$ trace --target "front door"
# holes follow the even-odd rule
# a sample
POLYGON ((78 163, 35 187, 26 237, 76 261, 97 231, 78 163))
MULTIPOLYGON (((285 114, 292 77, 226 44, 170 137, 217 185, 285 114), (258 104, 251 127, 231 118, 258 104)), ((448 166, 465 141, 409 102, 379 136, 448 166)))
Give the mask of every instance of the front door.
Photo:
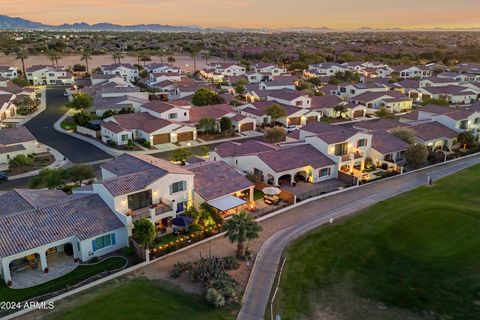
POLYGON ((180 213, 184 211, 184 203, 182 202, 178 203, 177 204, 177 211, 175 212, 180 213))

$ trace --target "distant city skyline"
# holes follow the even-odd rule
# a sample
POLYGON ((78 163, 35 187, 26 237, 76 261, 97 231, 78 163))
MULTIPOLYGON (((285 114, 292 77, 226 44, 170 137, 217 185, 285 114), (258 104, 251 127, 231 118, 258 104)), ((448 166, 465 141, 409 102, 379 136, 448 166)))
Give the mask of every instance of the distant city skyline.
POLYGON ((80 22, 94 23, 107 22, 124 25, 153 23, 175 25, 197 25, 205 27, 264 28, 291 28, 310 27, 314 28, 327 27, 335 29, 353 29, 361 27, 418 29, 423 28, 480 28, 480 1, 476 0, 344 0, 340 1, 322 0, 298 0, 294 1, 280 0, 107 0, 77 0, 72 2, 61 0, 2 0, 1 14, 28 19, 37 22, 49 24, 58 24, 80 22))

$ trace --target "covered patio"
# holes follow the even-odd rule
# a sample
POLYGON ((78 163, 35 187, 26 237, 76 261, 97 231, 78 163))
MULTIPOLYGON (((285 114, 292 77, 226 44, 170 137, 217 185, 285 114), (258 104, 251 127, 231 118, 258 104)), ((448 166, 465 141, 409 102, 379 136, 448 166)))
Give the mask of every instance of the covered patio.
POLYGON ((224 197, 212 200, 207 202, 210 206, 221 212, 222 216, 226 218, 234 214, 236 214, 244 210, 248 209, 248 202, 243 199, 236 197, 232 195, 229 195, 224 197))
POLYGON ((68 256, 65 252, 60 252, 53 254, 47 256, 48 268, 48 272, 44 272, 41 268, 26 268, 16 271, 11 271, 12 283, 11 289, 21 289, 36 286, 60 277, 73 271, 79 264, 72 256, 68 256))

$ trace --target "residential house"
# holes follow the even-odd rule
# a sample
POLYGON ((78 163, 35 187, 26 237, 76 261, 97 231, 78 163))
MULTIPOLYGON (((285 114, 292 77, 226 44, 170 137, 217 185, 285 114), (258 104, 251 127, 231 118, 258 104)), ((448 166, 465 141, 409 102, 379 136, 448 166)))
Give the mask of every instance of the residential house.
POLYGON ((411 128, 415 133, 417 139, 417 143, 424 144, 430 151, 441 150, 450 150, 456 143, 458 132, 438 122, 434 121, 428 122, 423 122, 411 125, 411 128))
POLYGON ((251 140, 243 143, 229 142, 217 146, 209 155, 210 159, 214 161, 224 161, 235 168, 244 172, 252 174, 262 181, 275 186, 282 184, 293 184, 297 179, 309 182, 316 183, 337 178, 337 171, 335 162, 310 145, 305 143, 281 147, 254 140, 251 140))
POLYGON ((383 92, 388 91, 388 87, 384 84, 370 83, 363 84, 362 82, 358 84, 343 84, 339 85, 337 89, 332 91, 331 93, 340 96, 340 97, 348 100, 354 96, 357 96, 364 93, 371 92, 383 92))
POLYGON ((278 76, 287 73, 287 69, 282 67, 279 67, 274 64, 266 63, 257 63, 253 65, 253 69, 255 72, 262 73, 270 74, 273 76, 278 76))
POLYGON ((397 73, 399 77, 404 79, 417 78, 423 78, 432 76, 432 70, 426 66, 418 65, 420 66, 408 66, 401 65, 397 66, 391 66, 392 69, 397 73))
POLYGON ((218 129, 220 132, 220 123, 222 118, 225 117, 230 118, 232 125, 232 129, 238 132, 242 132, 256 130, 256 120, 248 115, 244 115, 240 114, 228 104, 221 104, 219 105, 214 105, 199 107, 193 107, 190 112, 190 119, 189 124, 193 125, 197 125, 202 119, 206 119, 210 118, 215 120, 218 129))
POLYGON ((418 89, 419 93, 419 98, 424 99, 432 98, 433 99, 446 99, 451 104, 467 104, 472 103, 477 101, 480 94, 480 91, 468 87, 456 85, 446 85, 448 86, 424 87, 418 89))
POLYGON ((278 77, 271 81, 268 81, 260 82, 259 87, 260 90, 283 90, 281 89, 295 90, 296 88, 295 84, 298 80, 298 78, 294 76, 281 76, 283 77, 278 77))
POLYGON ((127 228, 117 216, 113 209, 109 208, 98 194, 77 194, 69 195, 57 190, 25 190, 15 189, 0 195, 0 201, 2 208, 0 215, 0 231, 2 238, 0 245, 0 257, 1 271, 4 281, 11 287, 22 275, 23 270, 30 269, 30 276, 37 272, 57 272, 62 273, 63 266, 58 263, 56 257, 60 257, 61 262, 67 259, 73 261, 87 261, 95 257, 102 257, 129 245, 127 228))
POLYGON ((43 65, 34 65, 27 68, 26 71, 26 77, 29 82, 34 85, 72 85, 75 83, 73 75, 67 71, 64 66, 56 67, 49 66, 43 65))
POLYGON ((222 161, 202 161, 184 166, 184 168, 194 173, 193 205, 199 208, 201 204, 206 203, 221 212, 223 217, 227 217, 231 215, 250 208, 253 203, 254 197, 254 183, 245 177, 245 175, 236 170, 226 163, 222 161))
POLYGON ((372 132, 372 144, 370 150, 368 151, 368 155, 372 160, 373 164, 378 167, 382 167, 388 170, 398 170, 398 164, 401 163, 403 164, 405 159, 405 152, 409 145, 409 144, 402 140, 398 138, 389 132, 385 130, 377 130, 372 132))
POLYGON ((312 96, 312 102, 311 109, 316 110, 322 110, 324 116, 334 118, 339 117, 354 118, 358 118, 366 116, 366 107, 362 105, 356 105, 351 103, 347 103, 342 99, 335 95, 326 94, 321 96, 312 96), (344 112, 336 111, 341 107, 344 112))
MULTIPOLYGON (((280 103, 275 103, 283 108, 287 114, 286 116, 275 120, 285 126, 292 125, 304 125, 311 122, 320 121, 322 115, 322 111, 298 107, 280 103)), ((276 102, 264 101, 259 101, 237 107, 237 110, 243 115, 255 119, 257 125, 265 125, 272 122, 272 118, 267 113, 268 108, 276 102)))
POLYGON ((288 89, 283 89, 279 90, 269 90, 266 94, 266 101, 273 101, 284 104, 298 107, 303 108, 311 108, 311 99, 308 95, 301 91, 294 90, 288 89))
POLYGON ((0 78, 13 79, 18 77, 18 73, 16 68, 15 67, 7 66, 0 66, 0 78))
POLYGON ((106 74, 107 75, 117 75, 121 77, 126 81, 128 81, 132 83, 136 81, 139 77, 139 72, 137 68, 130 64, 126 63, 117 63, 113 64, 107 65, 102 65, 100 68, 102 73, 106 74))
POLYGON ((14 128, 2 129, 0 131, 0 171, 8 170, 8 161, 21 154, 26 155, 32 154, 38 152, 38 144, 37 140, 26 127, 18 127, 14 128))
POLYGON ((168 143, 173 143, 196 140, 196 128, 188 125, 170 121, 156 117, 147 112, 140 112, 138 113, 115 115, 105 119, 105 122, 101 124, 101 135, 104 142, 112 141, 117 145, 123 145, 128 144, 129 140, 139 140, 143 139, 153 145, 168 143))
POLYGON ((141 107, 141 112, 147 112, 155 117, 171 121, 182 122, 186 122, 190 121, 190 112, 191 106, 187 101, 181 100, 169 101, 171 102, 166 101, 152 100, 141 107))
POLYGON ((0 94, 0 127, 2 127, 6 126, 5 121, 6 120, 15 117, 17 113, 17 109, 16 105, 14 101, 16 97, 16 95, 9 93, 5 94, 0 94))
POLYGON ((151 63, 144 66, 145 71, 146 70, 150 73, 174 73, 181 74, 183 73, 182 69, 170 64, 160 63, 151 63))
POLYGON ((324 62, 324 63, 309 65, 307 70, 304 70, 303 75, 308 78, 323 76, 332 76, 336 74, 338 72, 344 72, 350 69, 340 64, 331 62, 324 62))
POLYGON ((94 97, 93 104, 93 108, 97 116, 103 116, 106 111, 115 111, 117 112, 123 109, 130 109, 136 112, 140 112, 142 106, 149 102, 149 100, 143 99, 132 95, 112 96, 107 96, 103 97, 101 92, 94 97))
POLYGON ((362 105, 366 106, 368 112, 373 112, 373 110, 377 110, 382 107, 386 108, 392 112, 402 112, 406 111, 411 110, 413 102, 412 99, 397 91, 387 91, 385 92, 367 92, 354 96, 350 98, 350 102, 357 105, 362 105))
POLYGON ((184 212, 192 204, 194 173, 166 160, 146 155, 137 155, 123 154, 113 160, 101 165, 102 175, 102 180, 94 183, 92 190, 79 192, 91 192, 99 194, 108 206, 122 217, 130 232, 133 227, 132 222, 142 218, 147 218, 159 228, 169 227, 169 220, 184 212))
POLYGON ((312 122, 299 129, 299 140, 303 140, 313 146, 323 154, 330 158, 337 166, 339 171, 349 174, 354 174, 358 176, 363 171, 365 164, 365 159, 371 146, 372 136, 371 134, 341 126, 331 125, 318 122, 312 122))

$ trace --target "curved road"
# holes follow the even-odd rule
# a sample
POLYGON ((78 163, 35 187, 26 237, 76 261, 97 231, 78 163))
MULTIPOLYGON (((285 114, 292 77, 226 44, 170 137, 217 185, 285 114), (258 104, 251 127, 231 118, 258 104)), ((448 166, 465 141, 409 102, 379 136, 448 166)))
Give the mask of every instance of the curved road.
POLYGON ((89 163, 108 159, 112 157, 102 150, 89 143, 62 133, 57 131, 53 127, 54 123, 68 111, 64 104, 68 101, 63 95, 64 88, 48 88, 46 91, 46 110, 41 113, 29 121, 25 125, 40 142, 57 150, 74 163, 89 163))
POLYGON ((480 155, 475 156, 444 164, 391 179, 369 184, 353 190, 319 199, 294 209, 298 215, 302 215, 302 211, 306 212, 315 210, 315 216, 301 220, 293 226, 275 233, 264 243, 259 251, 254 267, 251 273, 250 280, 244 294, 242 307, 236 320, 257 320, 264 319, 265 310, 269 302, 270 294, 273 286, 277 268, 284 250, 290 242, 320 225, 328 223, 331 218, 336 219, 353 214, 378 202, 405 192, 425 184, 429 175, 435 180, 447 176, 471 166, 480 163, 480 155))

